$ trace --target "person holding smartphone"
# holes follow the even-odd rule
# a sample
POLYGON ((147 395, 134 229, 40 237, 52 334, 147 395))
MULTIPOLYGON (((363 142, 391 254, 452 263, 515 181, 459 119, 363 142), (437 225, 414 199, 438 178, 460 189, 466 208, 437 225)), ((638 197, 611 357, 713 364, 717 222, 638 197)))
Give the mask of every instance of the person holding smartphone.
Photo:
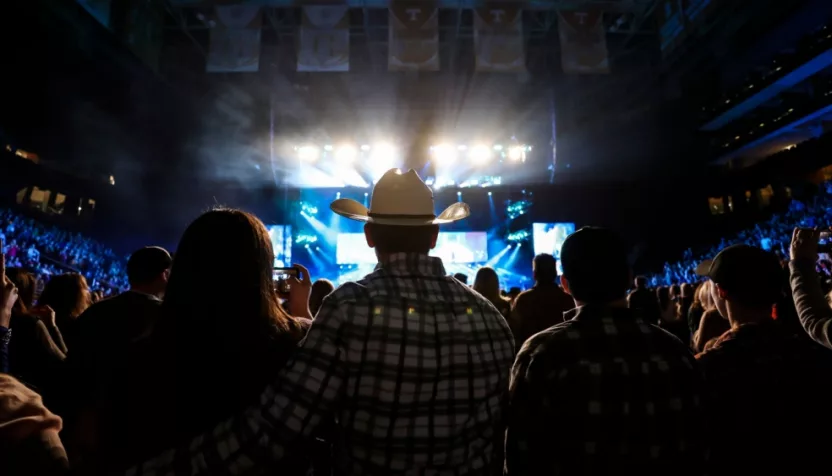
POLYGON ((830 244, 830 232, 826 230, 796 228, 793 233, 790 249, 791 260, 789 264, 791 289, 798 316, 803 327, 809 336, 816 342, 832 350, 832 309, 829 305, 822 290, 820 281, 815 270, 819 252, 828 253, 830 244))

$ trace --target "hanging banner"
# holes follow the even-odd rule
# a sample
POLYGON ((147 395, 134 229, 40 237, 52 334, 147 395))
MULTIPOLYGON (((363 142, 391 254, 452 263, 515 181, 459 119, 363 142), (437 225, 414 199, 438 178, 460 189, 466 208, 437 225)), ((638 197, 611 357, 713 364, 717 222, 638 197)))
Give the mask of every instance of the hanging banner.
POLYGON ((606 41, 606 33, 603 23, 603 13, 599 10, 583 12, 559 12, 559 35, 561 50, 562 65, 564 72, 583 74, 602 74, 610 72, 608 53, 606 41))
POLYGON ((77 0, 80 5, 101 24, 106 28, 111 29, 111 8, 112 0, 77 0))
POLYGON ((302 24, 299 30, 299 34, 297 54, 297 70, 303 72, 344 72, 349 71, 349 18, 347 6, 305 6, 302 10, 302 24))
POLYGON ((260 7, 255 5, 216 6, 214 23, 210 33, 210 46, 206 66, 206 72, 257 72, 259 67, 262 16, 260 7))
POLYGON ((158 72, 159 62, 159 56, 161 51, 163 35, 163 13, 154 2, 149 2, 141 0, 130 0, 125 30, 125 40, 131 51, 145 63, 153 71, 158 72))
POLYGON ((525 63, 522 22, 522 10, 516 3, 496 2, 487 2, 483 8, 476 9, 474 16, 474 26, 476 61, 476 70, 483 72, 520 72, 525 71, 525 63))
POLYGON ((439 71, 439 47, 438 10, 436 1, 402 0, 391 0, 389 14, 389 46, 388 69, 392 71, 439 71))

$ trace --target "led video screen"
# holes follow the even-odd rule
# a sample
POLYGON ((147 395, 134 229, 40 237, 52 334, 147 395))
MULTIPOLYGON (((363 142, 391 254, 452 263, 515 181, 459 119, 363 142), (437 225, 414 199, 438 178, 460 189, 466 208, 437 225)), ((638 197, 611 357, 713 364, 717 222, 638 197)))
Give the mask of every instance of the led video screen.
POLYGON ((290 225, 271 225, 267 227, 275 257, 274 263, 274 267, 288 267, 292 265, 291 258, 292 237, 290 225))
POLYGON ((561 248, 567 236, 575 232, 575 223, 533 223, 533 232, 532 236, 535 255, 543 253, 551 254, 559 260, 561 248))
MULTIPOLYGON (((487 232, 440 232, 435 249, 431 251, 431 255, 442 258, 444 263, 476 263, 488 261, 487 244, 487 232)), ((373 264, 377 262, 374 250, 368 247, 363 233, 340 233, 337 239, 336 259, 338 264, 373 264)))

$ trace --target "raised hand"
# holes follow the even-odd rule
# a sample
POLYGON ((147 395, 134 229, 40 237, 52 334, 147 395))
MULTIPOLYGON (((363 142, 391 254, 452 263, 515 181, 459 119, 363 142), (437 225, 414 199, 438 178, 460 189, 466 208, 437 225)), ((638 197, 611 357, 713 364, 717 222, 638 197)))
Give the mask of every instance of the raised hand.
POLYGON ((18 297, 18 292, 16 287, 12 281, 5 275, 5 256, 2 252, 2 244, 0 241, 0 276, 2 276, 2 290, 0 290, 0 326, 5 327, 9 327, 12 309, 18 297))

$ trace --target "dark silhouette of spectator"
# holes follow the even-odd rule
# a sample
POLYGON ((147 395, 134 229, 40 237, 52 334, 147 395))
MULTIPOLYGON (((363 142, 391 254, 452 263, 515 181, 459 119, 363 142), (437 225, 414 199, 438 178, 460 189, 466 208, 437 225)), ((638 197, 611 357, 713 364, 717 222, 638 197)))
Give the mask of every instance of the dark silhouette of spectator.
POLYGON ((564 322, 564 313, 576 306, 573 299, 564 292, 557 283, 557 262, 551 254, 539 254, 533 258, 533 277, 536 283, 532 288, 519 294, 514 302, 509 322, 515 337, 516 349, 520 349, 527 339, 537 333, 544 330, 553 325, 564 322))

